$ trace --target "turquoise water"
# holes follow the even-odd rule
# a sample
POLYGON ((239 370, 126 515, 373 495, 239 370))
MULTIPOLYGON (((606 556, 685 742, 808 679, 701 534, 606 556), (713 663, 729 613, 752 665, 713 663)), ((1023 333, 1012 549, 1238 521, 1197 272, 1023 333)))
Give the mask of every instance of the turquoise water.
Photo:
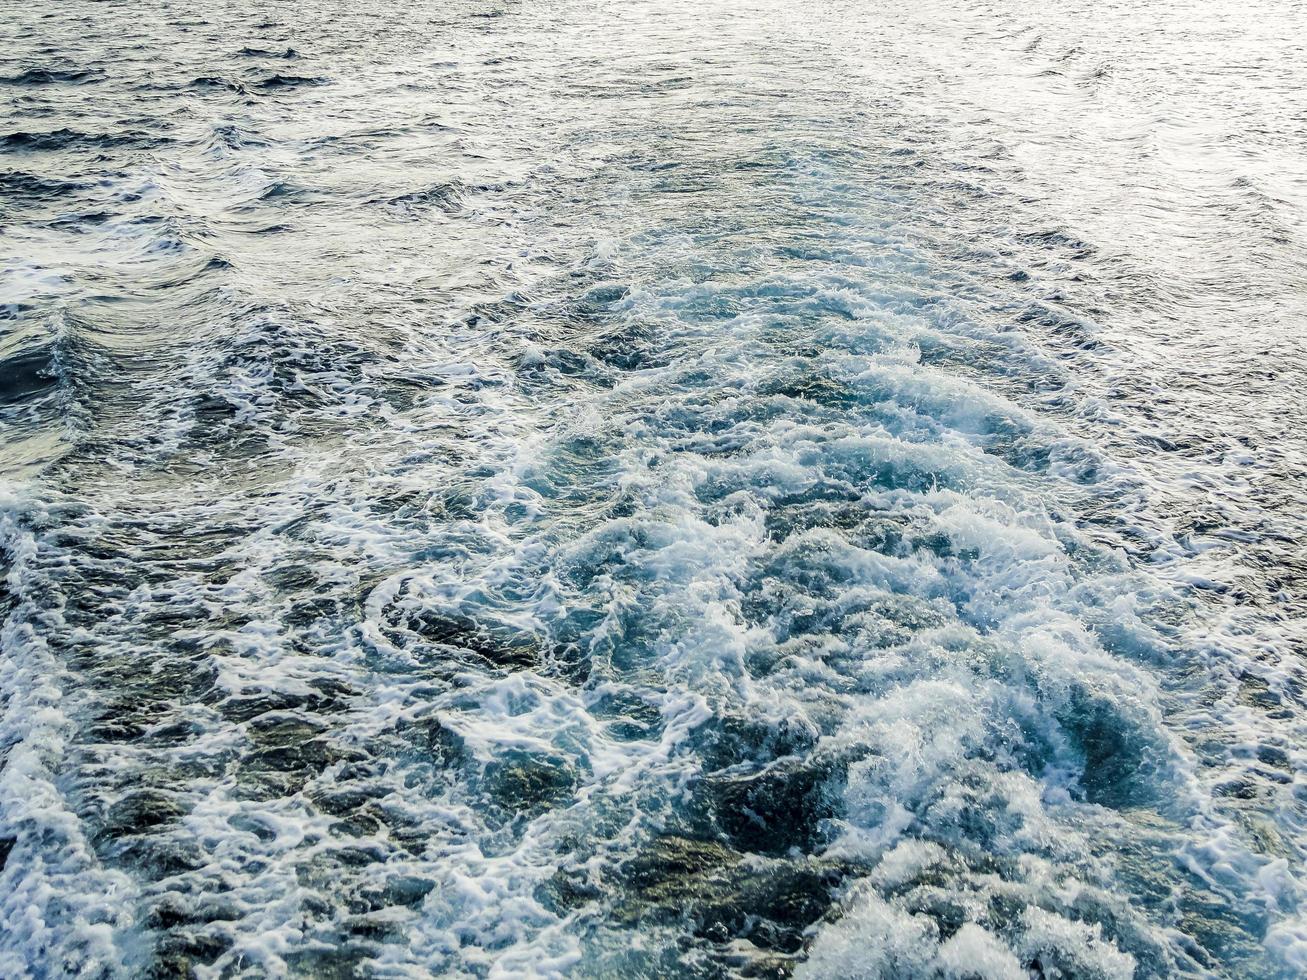
POLYGON ((188 6, 74 1, 5 7, 0 89, 0 522, 5 580, 0 678, 0 976, 1292 977, 1307 970, 1304 884, 1307 417, 1303 4, 872 3, 493 2, 188 6))

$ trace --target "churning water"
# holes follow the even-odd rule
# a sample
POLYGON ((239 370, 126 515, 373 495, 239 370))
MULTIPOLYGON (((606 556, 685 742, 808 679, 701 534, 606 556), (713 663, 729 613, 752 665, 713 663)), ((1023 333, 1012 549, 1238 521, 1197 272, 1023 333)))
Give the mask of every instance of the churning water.
POLYGON ((344 976, 1289 977, 1307 971, 1307 557, 1307 7, 1296 0, 934 1, 372 0, 213 4, 4 0, 0 70, 0 528, 4 559, 0 823, 0 976, 344 976))

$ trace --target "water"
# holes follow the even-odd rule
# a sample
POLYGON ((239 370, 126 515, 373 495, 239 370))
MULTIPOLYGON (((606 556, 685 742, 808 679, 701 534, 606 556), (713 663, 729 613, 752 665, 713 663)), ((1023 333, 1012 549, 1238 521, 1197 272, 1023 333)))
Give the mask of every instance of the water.
POLYGON ((316 976, 1294 977, 1306 970, 1307 484, 1307 6, 1286 0, 1021 3, 540 2, 184 4, 6 4, 0 83, 0 394, 4 603, 0 799, 0 976, 316 976))

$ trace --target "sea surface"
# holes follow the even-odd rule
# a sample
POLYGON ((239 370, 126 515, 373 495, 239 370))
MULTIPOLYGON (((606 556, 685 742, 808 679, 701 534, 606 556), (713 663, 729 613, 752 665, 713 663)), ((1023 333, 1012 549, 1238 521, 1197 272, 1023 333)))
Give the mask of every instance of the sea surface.
POLYGON ((1302 0, 698 0, 307 0, 303 2, 2 1, 0 30, 0 977, 322 977, 1292 978, 1307 975, 1307 9, 1302 0))

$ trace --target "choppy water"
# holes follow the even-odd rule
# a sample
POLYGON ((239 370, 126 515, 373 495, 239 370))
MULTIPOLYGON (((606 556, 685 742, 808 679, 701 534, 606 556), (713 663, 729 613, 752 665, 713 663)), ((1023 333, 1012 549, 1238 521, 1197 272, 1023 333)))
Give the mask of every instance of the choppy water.
POLYGON ((0 976, 355 976, 1288 977, 1307 971, 1307 669, 1307 266, 1307 6, 1290 0, 855 3, 514 0, 179 4, 6 2, 0 72, 0 521, 4 558, 0 824, 0 976))

